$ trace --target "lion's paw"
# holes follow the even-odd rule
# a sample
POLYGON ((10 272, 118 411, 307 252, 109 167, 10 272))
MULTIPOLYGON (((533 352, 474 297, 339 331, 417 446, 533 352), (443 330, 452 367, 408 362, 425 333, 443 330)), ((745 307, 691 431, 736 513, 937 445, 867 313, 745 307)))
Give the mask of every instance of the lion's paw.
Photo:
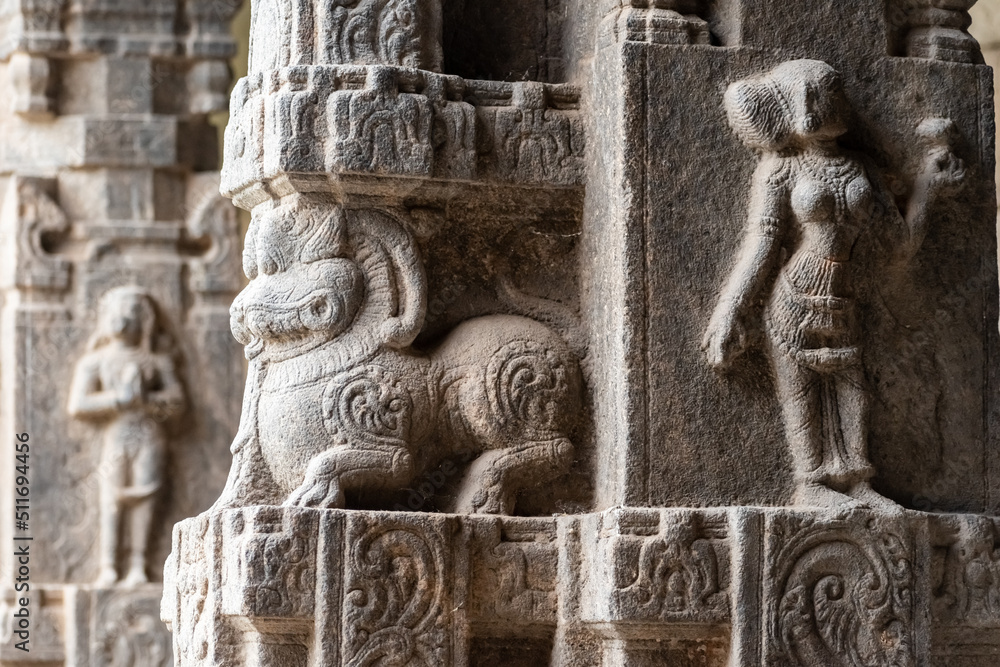
POLYGON ((323 509, 342 509, 345 505, 345 498, 337 477, 319 478, 307 475, 306 481, 294 491, 285 502, 285 506, 301 507, 323 509))

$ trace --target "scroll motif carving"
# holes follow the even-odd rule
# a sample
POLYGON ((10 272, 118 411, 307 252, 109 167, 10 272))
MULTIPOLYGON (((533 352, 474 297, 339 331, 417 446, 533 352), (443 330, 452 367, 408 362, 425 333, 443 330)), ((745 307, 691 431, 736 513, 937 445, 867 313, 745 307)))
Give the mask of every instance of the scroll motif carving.
POLYGON ((123 585, 135 585, 146 582, 146 553, 153 523, 154 501, 163 483, 168 440, 162 422, 180 415, 186 408, 186 394, 178 376, 172 340, 156 304, 148 292, 136 287, 127 286, 111 289, 100 301, 97 330, 89 343, 87 353, 77 364, 70 391, 68 410, 72 416, 98 423, 103 430, 102 469, 106 471, 100 478, 100 503, 101 513, 99 586, 108 586, 119 580, 116 561, 126 517, 129 523, 129 564, 123 585))
POLYGON ((447 580, 449 572, 444 540, 432 525, 419 526, 395 521, 380 515, 376 520, 355 522, 345 557, 343 663, 346 667, 358 667, 375 664, 389 656, 395 664, 428 667, 452 664, 453 649, 450 634, 450 598, 447 580))
POLYGON ((473 447, 479 456, 472 464, 457 503, 462 512, 511 513, 519 490, 551 478, 566 468, 573 456, 567 430, 581 398, 578 365, 565 342, 545 326, 523 317, 488 316, 463 323, 430 355, 418 355, 408 348, 423 325, 426 299, 425 275, 415 243, 402 221, 378 211, 352 211, 299 199, 256 217, 246 240, 245 268, 252 281, 232 306, 232 327, 252 361, 247 400, 230 481, 220 506, 241 504, 264 488, 273 500, 305 507, 344 507, 346 489, 404 486, 416 473, 417 448, 433 438, 453 452, 473 447), (270 417, 290 411, 301 418, 292 421, 270 417))
POLYGON ((236 208, 226 199, 218 195, 218 174, 205 179, 200 199, 195 201, 192 213, 185 221, 187 235, 193 243, 202 244, 205 249, 189 262, 191 269, 190 283, 193 291, 201 293, 229 293, 237 291, 243 284, 237 267, 240 250, 235 240, 238 236, 239 223, 236 208))
POLYGON ((847 132, 848 105, 839 72, 819 61, 803 60, 786 62, 765 75, 733 83, 724 97, 730 125, 745 144, 763 152, 751 189, 747 229, 740 254, 704 336, 703 345, 711 365, 724 370, 749 342, 747 318, 754 316, 756 300, 765 300, 763 320, 787 438, 794 460, 797 504, 820 506, 868 506, 896 512, 895 504, 874 492, 869 482, 875 471, 868 460, 867 423, 870 395, 862 362, 861 333, 857 309, 858 293, 911 260, 922 244, 930 221, 929 211, 936 202, 957 192, 966 176, 963 162, 952 153, 954 126, 943 118, 923 122, 916 134, 928 146, 922 173, 918 176, 904 217, 875 169, 865 159, 840 148, 836 141, 847 132), (876 270, 883 275, 866 275, 853 254, 863 235, 869 244, 892 248, 876 270))
POLYGON ((904 525, 862 511, 843 519, 833 520, 789 515, 772 517, 768 530, 768 552, 765 579, 770 590, 766 594, 766 622, 765 664, 783 667, 823 665, 850 667, 872 667, 884 665, 915 666, 913 546, 904 525))

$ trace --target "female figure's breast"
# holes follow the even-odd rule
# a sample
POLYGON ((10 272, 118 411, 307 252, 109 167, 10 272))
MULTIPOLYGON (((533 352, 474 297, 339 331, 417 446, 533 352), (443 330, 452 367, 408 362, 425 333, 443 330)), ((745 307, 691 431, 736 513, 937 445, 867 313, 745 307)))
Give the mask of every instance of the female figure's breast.
POLYGON ((800 247, 812 254, 837 262, 847 262, 850 258, 852 249, 860 231, 872 215, 874 198, 871 186, 859 165, 850 162, 845 165, 804 165, 792 191, 790 200, 792 211, 800 230, 800 247))

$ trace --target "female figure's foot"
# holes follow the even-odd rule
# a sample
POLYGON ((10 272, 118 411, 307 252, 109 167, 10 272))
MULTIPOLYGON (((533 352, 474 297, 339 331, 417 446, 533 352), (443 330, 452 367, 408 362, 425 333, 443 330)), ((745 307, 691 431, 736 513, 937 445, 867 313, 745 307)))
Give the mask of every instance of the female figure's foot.
POLYGON ((845 509, 861 508, 862 504, 858 499, 838 491, 818 482, 806 482, 799 485, 794 496, 794 504, 798 506, 845 509))
POLYGON ((139 586, 148 582, 144 566, 140 565, 139 566, 133 565, 130 569, 125 579, 121 582, 121 586, 125 588, 133 588, 139 586))
POLYGON ((105 566, 101 568, 99 575, 95 581, 94 585, 99 588, 108 588, 113 586, 117 582, 118 578, 117 572, 113 566, 105 566))

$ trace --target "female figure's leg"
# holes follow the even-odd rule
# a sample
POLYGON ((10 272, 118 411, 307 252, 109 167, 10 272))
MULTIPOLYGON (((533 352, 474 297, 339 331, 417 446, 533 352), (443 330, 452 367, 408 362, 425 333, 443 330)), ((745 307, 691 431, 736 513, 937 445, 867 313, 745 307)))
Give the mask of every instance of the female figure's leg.
POLYGON ((897 512, 900 508, 894 502, 875 492, 870 485, 870 479, 875 475, 875 470, 869 459, 868 448, 868 417, 870 401, 870 395, 862 366, 859 364, 836 374, 836 389, 840 423, 843 436, 843 450, 841 454, 842 479, 850 495, 868 507, 897 512))
POLYGON ((776 345, 771 345, 771 358, 778 398, 782 409, 786 439, 792 455, 796 488, 794 500, 795 505, 827 506, 858 505, 857 501, 831 487, 829 454, 826 450, 825 435, 828 431, 824 422, 824 385, 830 382, 830 378, 802 365, 789 354, 776 345))
POLYGON ((131 466, 131 485, 126 493, 132 504, 130 511, 130 548, 128 572, 124 580, 124 584, 133 586, 148 581, 146 570, 146 553, 151 533, 156 494, 159 489, 163 478, 164 441, 159 425, 148 419, 143 426, 144 440, 139 446, 131 466))
POLYGON ((103 587, 112 586, 118 579, 116 565, 121 523, 121 508, 120 493, 126 482, 126 466, 125 443, 121 441, 120 435, 110 430, 106 434, 100 467, 99 482, 100 511, 99 552, 99 573, 95 585, 103 587))

